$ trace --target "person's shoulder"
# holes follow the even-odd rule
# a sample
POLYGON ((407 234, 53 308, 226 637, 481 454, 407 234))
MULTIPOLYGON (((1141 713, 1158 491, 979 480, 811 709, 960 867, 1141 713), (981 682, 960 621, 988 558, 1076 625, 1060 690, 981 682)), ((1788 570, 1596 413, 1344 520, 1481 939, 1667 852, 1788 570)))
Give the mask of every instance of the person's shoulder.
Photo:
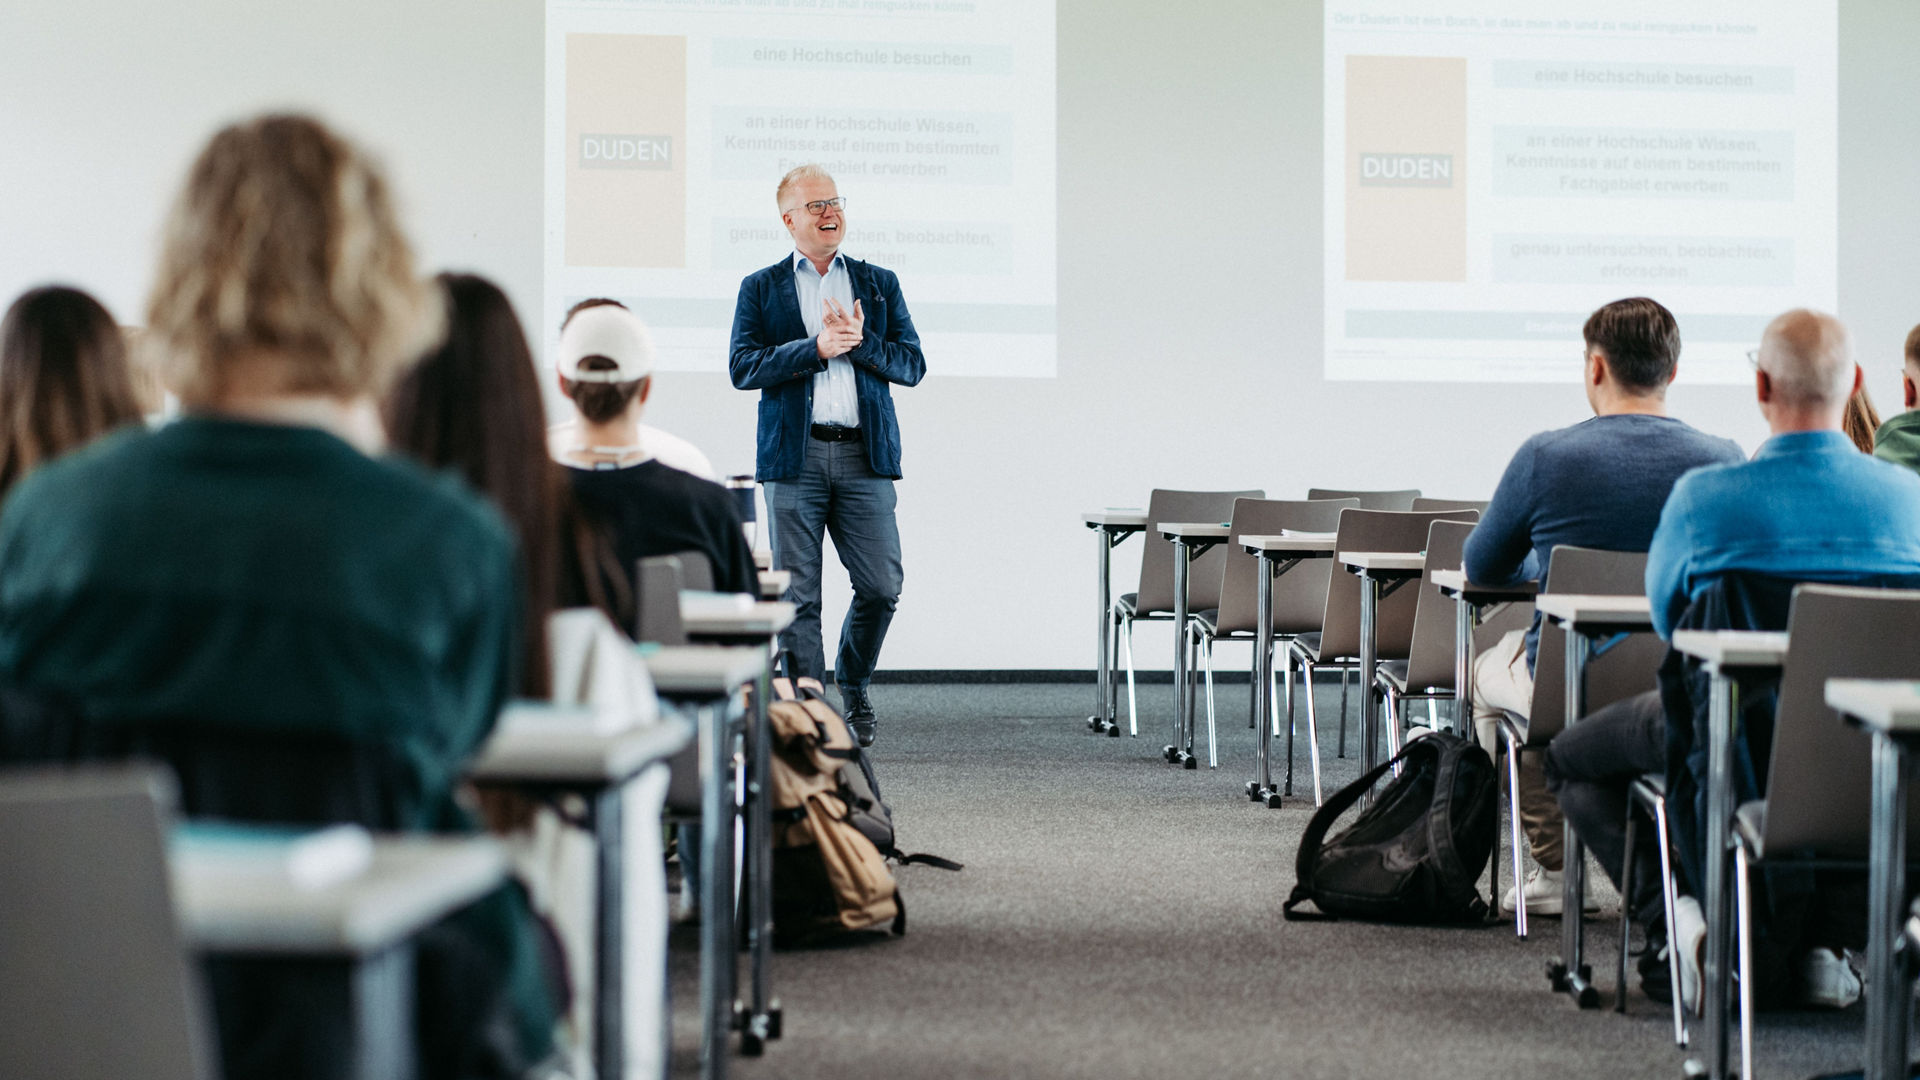
POLYGON ((1701 456, 1706 462, 1725 463, 1737 463, 1746 461, 1747 456, 1738 444, 1730 439, 1705 432, 1678 418, 1666 417, 1667 425, 1662 429, 1667 438, 1701 456))
POLYGON ((847 261, 852 267, 857 267, 859 272, 867 274, 878 284, 890 286, 898 286, 898 276, 892 271, 875 263, 847 256, 847 261))
POLYGON ((355 480, 368 497, 367 506, 375 513, 409 517, 434 536, 436 544, 453 556, 472 558, 514 548, 511 530, 498 509, 451 471, 433 471, 408 459, 392 455, 369 457, 355 454, 355 480))
POLYGON ((791 255, 770 265, 754 271, 746 275, 742 282, 743 288, 764 286, 776 282, 783 274, 791 272, 791 255))
POLYGON ((732 497, 724 486, 713 480, 695 474, 659 457, 654 458, 635 468, 636 475, 643 477, 652 486, 673 491, 688 499, 705 503, 718 501, 731 505, 732 497))
POLYGON ((124 491, 129 484, 140 484, 154 457, 156 433, 141 424, 130 424, 39 466, 16 483, 6 497, 7 516, 17 521, 38 517, 37 507, 44 503, 71 511, 83 502, 105 499, 112 501, 112 492, 124 491))

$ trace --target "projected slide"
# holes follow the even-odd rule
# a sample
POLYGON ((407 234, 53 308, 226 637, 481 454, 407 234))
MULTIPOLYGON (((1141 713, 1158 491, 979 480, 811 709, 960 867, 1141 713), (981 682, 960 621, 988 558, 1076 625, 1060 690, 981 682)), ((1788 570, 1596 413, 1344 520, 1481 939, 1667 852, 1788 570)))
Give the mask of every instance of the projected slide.
POLYGON ((604 294, 627 302, 651 325, 667 370, 724 371, 734 303, 741 278, 794 252, 774 198, 780 176, 798 164, 817 161, 833 174, 847 207, 843 253, 896 271, 927 353, 930 373, 1051 378, 1056 363, 1055 24, 1052 0, 549 0, 546 17, 545 342, 553 342, 563 312, 576 300, 604 294))
POLYGON ((1564 381, 1581 363, 1580 328, 1590 310, 1614 298, 1649 294, 1676 311, 1684 340, 1682 379, 1731 383, 1751 378, 1743 358, 1769 317, 1794 306, 1834 307, 1836 273, 1836 0, 1682 0, 1539 3, 1535 0, 1328 0, 1325 10, 1325 372, 1328 379, 1443 381, 1564 381))

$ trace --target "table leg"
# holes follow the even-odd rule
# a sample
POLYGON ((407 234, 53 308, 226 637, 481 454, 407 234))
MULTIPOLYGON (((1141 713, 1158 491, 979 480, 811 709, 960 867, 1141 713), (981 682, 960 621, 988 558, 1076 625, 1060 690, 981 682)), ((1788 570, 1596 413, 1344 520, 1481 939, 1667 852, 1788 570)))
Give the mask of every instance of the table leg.
POLYGON ((593 797, 592 808, 596 859, 594 1040, 593 1051, 595 1076, 619 1078, 626 1076, 625 995, 625 970, 624 819, 623 788, 612 784, 593 797))
MULTIPOLYGON (((1364 745, 1362 773, 1370 773, 1379 763, 1380 725, 1378 715, 1377 689, 1374 677, 1377 651, 1376 624, 1379 595, 1379 583, 1363 569, 1359 574, 1361 586, 1360 613, 1360 668, 1362 716, 1361 732, 1364 745)), ((1372 805, 1372 792, 1362 802, 1363 807, 1372 805)))
POLYGON ((1197 761, 1191 753, 1190 719, 1186 710, 1187 653, 1189 549, 1183 538, 1173 537, 1174 554, 1175 628, 1174 640, 1174 741, 1165 751, 1166 760, 1189 769, 1197 769, 1197 761))
POLYGON ((339 961, 343 974, 341 986, 357 1040, 352 1055, 351 1080, 411 1080, 418 1075, 420 1055, 415 1038, 416 1024, 414 1003, 416 994, 415 951, 411 941, 366 957, 339 961))
POLYGON ((1474 621, 1472 605, 1463 599, 1456 598, 1455 619, 1456 646, 1455 651, 1455 727, 1457 733, 1477 743, 1478 737, 1472 723, 1472 634, 1474 621))
POLYGON ((1248 796, 1255 801, 1263 801, 1270 807, 1279 807, 1280 799, 1274 788, 1271 774, 1272 714, 1272 663, 1273 641, 1272 617, 1274 564, 1263 555, 1256 559, 1257 595, 1256 663, 1255 668, 1254 706, 1256 718, 1256 779, 1247 785, 1248 796))
MULTIPOLYGON (((1581 1008, 1593 1008, 1599 1005, 1599 993, 1591 982, 1591 967, 1584 962, 1584 846, 1570 823, 1563 823, 1564 837, 1562 933, 1562 954, 1548 964, 1548 975, 1554 990, 1569 994, 1581 1008)), ((1570 728, 1584 713, 1585 670, 1591 653, 1591 641, 1586 635, 1569 628, 1565 635, 1566 645, 1565 726, 1570 728)))
POLYGON ((1703 982, 1707 1058, 1703 1075, 1710 1080, 1727 1080, 1729 1049, 1728 1020, 1731 988, 1730 939, 1733 929, 1729 860, 1733 806, 1732 755, 1733 721, 1737 714, 1738 689, 1732 678, 1720 671, 1712 672, 1709 708, 1709 745, 1707 815, 1704 830, 1706 845, 1705 917, 1707 932, 1703 982))
POLYGON ((770 723, 767 710, 771 697, 771 654, 757 677, 747 735, 749 760, 748 801, 745 836, 748 885, 748 940, 750 956, 750 996, 742 1033, 742 1053, 758 1055, 766 1041, 780 1036, 780 1009, 770 996, 770 962, 772 947, 772 900, 770 723))
POLYGON ((1111 674, 1110 662, 1111 596, 1110 560, 1113 543, 1113 533, 1102 525, 1095 529, 1099 550, 1097 570, 1098 624, 1096 639, 1098 649, 1095 684, 1096 706, 1088 724, 1090 730, 1117 736, 1117 727, 1109 710, 1111 674))
POLYGON ((702 791, 701 870, 702 919, 700 940, 701 1004, 703 1031, 701 1070, 702 1080, 717 1080, 728 1074, 728 1038, 733 1027, 735 959, 733 872, 734 799, 732 790, 731 729, 725 704, 704 706, 700 718, 702 791))
POLYGON ((1877 730, 1873 735, 1873 793, 1871 814, 1870 911, 1867 987, 1866 1080, 1898 1080, 1906 1076, 1908 1023, 1911 1009, 1911 989, 1906 979, 1897 974, 1895 948, 1901 929, 1901 903, 1905 890, 1906 808, 1906 753, 1901 743, 1877 730))

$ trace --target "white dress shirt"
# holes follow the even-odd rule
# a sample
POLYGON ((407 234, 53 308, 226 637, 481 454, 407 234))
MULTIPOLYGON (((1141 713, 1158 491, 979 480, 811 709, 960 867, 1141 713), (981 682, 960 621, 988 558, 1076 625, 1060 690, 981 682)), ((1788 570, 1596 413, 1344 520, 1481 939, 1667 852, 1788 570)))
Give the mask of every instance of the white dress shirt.
MULTIPOLYGON (((844 256, 836 253, 824 278, 819 275, 810 259, 796 251, 794 276, 797 299, 805 327, 810 337, 817 337, 823 330, 823 300, 830 297, 851 314, 853 304, 851 282, 844 256)), ((858 428, 859 422, 856 375, 851 362, 843 355, 829 358, 827 370, 814 376, 812 411, 812 423, 858 428)))

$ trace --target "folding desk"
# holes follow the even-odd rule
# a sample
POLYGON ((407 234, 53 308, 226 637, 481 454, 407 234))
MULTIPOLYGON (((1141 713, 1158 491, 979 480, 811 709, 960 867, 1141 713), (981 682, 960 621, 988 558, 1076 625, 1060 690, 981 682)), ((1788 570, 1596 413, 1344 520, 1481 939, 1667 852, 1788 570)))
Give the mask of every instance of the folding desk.
MULTIPOLYGON (((1261 572, 1257 574, 1257 613, 1255 714, 1261 718, 1262 732, 1256 743, 1256 777, 1245 786, 1249 798, 1270 808, 1280 808, 1283 796, 1291 796, 1293 765, 1293 738, 1291 710, 1288 719, 1287 765, 1284 791, 1276 790, 1271 778, 1271 744, 1272 726, 1268 719, 1272 713, 1273 581, 1307 559, 1330 558, 1334 552, 1333 536, 1307 537, 1284 535, 1246 535, 1240 539, 1243 549, 1259 558, 1261 572)), ((1320 805, 1318 742, 1310 746, 1315 776, 1315 804, 1320 805)), ((1291 701, 1292 665, 1288 664, 1287 679, 1291 701)), ((1310 684, 1305 692, 1313 693, 1310 684)))
MULTIPOLYGON (((1189 676, 1186 651, 1189 616, 1188 588, 1190 564, 1197 557, 1230 537, 1229 526, 1215 522, 1198 523, 1156 523, 1155 528, 1174 545, 1175 634, 1174 639, 1174 741, 1162 750, 1166 760, 1188 769, 1197 769, 1197 758, 1192 754, 1194 740, 1193 719, 1187 706, 1187 684, 1189 676)), ((1217 768, 1217 758, 1209 764, 1217 768)))
MULTIPOLYGON (((1334 557, 1349 571, 1361 579, 1360 624, 1360 667, 1362 687, 1362 737, 1365 744, 1363 771, 1370 772, 1379 764, 1380 718, 1380 693, 1376 679, 1378 643, 1377 638, 1377 617, 1379 601, 1410 581, 1418 579, 1424 571, 1424 552, 1338 552, 1334 557)), ((1373 796, 1370 791, 1362 802, 1363 807, 1371 805, 1373 796)), ((1398 735, 1396 731, 1390 739, 1397 749, 1398 735)))
POLYGON ((1099 557, 1097 562, 1099 618, 1097 637, 1098 652, 1096 666, 1096 711, 1088 720, 1088 729, 1117 738, 1116 706, 1111 658, 1113 625, 1111 582, 1111 550, 1127 538, 1144 530, 1147 525, 1145 510, 1109 509, 1082 513, 1083 524, 1095 532, 1099 547, 1099 557))

